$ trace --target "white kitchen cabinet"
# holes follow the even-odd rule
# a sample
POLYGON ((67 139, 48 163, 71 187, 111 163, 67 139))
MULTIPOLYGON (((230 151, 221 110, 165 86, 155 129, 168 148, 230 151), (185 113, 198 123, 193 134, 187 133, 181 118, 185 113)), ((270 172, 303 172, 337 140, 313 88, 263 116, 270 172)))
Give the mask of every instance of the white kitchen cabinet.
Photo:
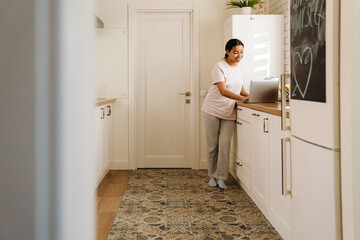
POLYGON ((234 169, 233 171, 235 176, 239 179, 241 184, 245 191, 250 192, 250 179, 251 157, 251 126, 250 122, 251 118, 247 117, 250 116, 247 111, 247 109, 238 107, 238 112, 236 123, 236 130, 234 134, 233 149, 232 153, 234 158, 234 169))
POLYGON ((111 163, 112 153, 112 118, 110 113, 111 111, 111 103, 106 105, 102 105, 95 108, 95 145, 96 177, 96 183, 95 188, 96 188, 108 171, 111 163))
POLYGON ((107 150, 106 159, 106 169, 109 169, 112 159, 112 104, 107 104, 106 107, 106 118, 105 116, 106 124, 106 152, 107 150))
POLYGON ((270 182, 269 180, 270 188, 269 213, 270 221, 284 239, 291 239, 291 200, 290 195, 284 196, 282 194, 282 164, 281 157, 282 159, 281 146, 281 138, 288 137, 290 133, 281 131, 281 121, 280 117, 274 117, 269 119, 269 138, 270 176, 270 182))
POLYGON ((251 175, 251 171, 249 167, 241 160, 234 155, 235 159, 235 173, 237 177, 240 181, 241 185, 248 194, 249 194, 250 188, 251 175))
POLYGON ((269 136, 268 123, 269 119, 269 115, 261 112, 255 111, 252 114, 251 125, 252 123, 252 141, 251 145, 252 153, 251 180, 251 192, 253 196, 255 202, 258 206, 266 211, 268 205, 269 197, 269 143, 269 136))
POLYGON ((238 106, 236 130, 234 135, 230 159, 233 162, 230 164, 232 173, 259 208, 269 220, 275 228, 284 239, 290 239, 291 233, 291 200, 289 196, 282 196, 282 175, 281 152, 281 139, 284 133, 280 129, 280 117, 278 116, 251 109, 244 107, 238 106))
POLYGON ((95 188, 98 184, 98 180, 102 171, 102 167, 101 165, 104 151, 103 140, 103 135, 104 130, 103 128, 104 124, 104 120, 103 116, 104 114, 104 110, 103 106, 100 106, 95 108, 95 120, 94 118, 95 124, 95 138, 94 136, 95 142, 94 144, 95 148, 95 166, 96 180, 96 184, 95 188))
POLYGON ((234 150, 234 154, 241 160, 250 168, 251 167, 251 163, 250 159, 251 155, 251 125, 250 123, 240 119, 237 119, 236 124, 236 130, 235 135, 241 137, 235 137, 234 139, 234 143, 235 147, 234 150))

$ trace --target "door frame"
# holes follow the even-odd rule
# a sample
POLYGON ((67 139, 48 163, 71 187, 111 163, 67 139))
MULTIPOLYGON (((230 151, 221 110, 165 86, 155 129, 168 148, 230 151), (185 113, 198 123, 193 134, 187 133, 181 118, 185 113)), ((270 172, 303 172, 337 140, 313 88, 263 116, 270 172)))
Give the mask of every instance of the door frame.
POLYGON ((136 59, 136 37, 137 24, 136 17, 138 13, 156 13, 165 12, 172 13, 176 12, 181 13, 190 13, 191 42, 191 92, 192 96, 190 128, 191 136, 191 154, 192 169, 199 169, 200 161, 199 157, 200 141, 200 123, 199 112, 200 112, 199 89, 199 28, 198 7, 198 3, 188 4, 147 4, 136 3, 132 4, 129 4, 129 81, 129 169, 137 169, 138 165, 138 161, 137 152, 138 148, 137 143, 137 135, 138 131, 137 126, 137 122, 138 118, 136 109, 137 109, 137 94, 136 59))

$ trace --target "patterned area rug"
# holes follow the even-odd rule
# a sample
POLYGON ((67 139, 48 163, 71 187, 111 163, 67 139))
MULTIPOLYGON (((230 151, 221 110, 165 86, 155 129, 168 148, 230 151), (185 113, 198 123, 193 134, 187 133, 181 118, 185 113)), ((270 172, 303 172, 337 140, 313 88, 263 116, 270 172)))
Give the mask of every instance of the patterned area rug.
POLYGON ((126 191, 121 203, 107 240, 144 239, 204 239, 208 240, 217 239, 221 240, 240 239, 247 240, 270 239, 282 239, 254 203, 231 175, 226 182, 228 190, 222 190, 217 187, 211 187, 207 185, 209 179, 206 170, 174 169, 139 169, 133 171, 126 191))

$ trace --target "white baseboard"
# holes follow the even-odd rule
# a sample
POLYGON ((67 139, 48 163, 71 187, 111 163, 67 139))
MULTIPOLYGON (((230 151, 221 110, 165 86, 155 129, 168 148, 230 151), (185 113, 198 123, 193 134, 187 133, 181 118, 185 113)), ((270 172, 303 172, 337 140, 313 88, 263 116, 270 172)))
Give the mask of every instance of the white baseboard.
POLYGON ((96 192, 99 185, 104 178, 108 172, 110 170, 107 170, 103 172, 102 171, 101 175, 97 176, 95 188, 95 192, 96 192))
POLYGON ((201 159, 200 162, 200 169, 207 169, 208 168, 207 164, 208 166, 207 159, 201 159))
MULTIPOLYGON (((128 160, 123 160, 117 159, 119 160, 113 160, 110 165, 110 170, 130 170, 129 165, 129 164, 128 160)), ((207 169, 207 159, 203 159, 201 160, 200 161, 200 169, 207 169)))
POLYGON ((128 160, 113 160, 110 166, 110 170, 129 170, 129 164, 128 160))

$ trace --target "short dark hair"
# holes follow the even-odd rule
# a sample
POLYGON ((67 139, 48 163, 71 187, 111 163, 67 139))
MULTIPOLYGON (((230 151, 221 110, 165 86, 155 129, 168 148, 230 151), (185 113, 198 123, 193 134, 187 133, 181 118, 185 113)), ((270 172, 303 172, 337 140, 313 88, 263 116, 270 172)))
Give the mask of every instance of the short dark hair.
MULTIPOLYGON (((238 39, 231 39, 226 43, 225 50, 226 51, 231 51, 233 47, 240 45, 244 47, 244 44, 238 39)), ((228 56, 227 52, 226 54, 225 52, 225 58, 229 57, 228 56)))

